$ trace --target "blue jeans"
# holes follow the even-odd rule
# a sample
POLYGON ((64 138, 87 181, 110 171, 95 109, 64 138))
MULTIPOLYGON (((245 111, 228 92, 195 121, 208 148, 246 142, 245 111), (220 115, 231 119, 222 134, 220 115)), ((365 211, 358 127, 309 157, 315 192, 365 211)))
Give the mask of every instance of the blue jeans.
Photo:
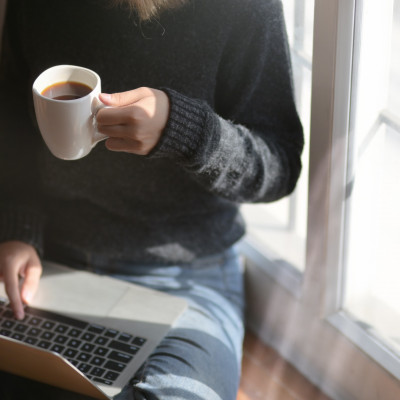
MULTIPOLYGON (((114 400, 235 400, 239 383, 243 334, 243 290, 242 273, 239 258, 234 249, 230 249, 224 253, 200 259, 189 264, 178 266, 133 266, 128 263, 117 264, 118 275, 112 272, 112 276, 185 298, 189 304, 188 308, 122 392, 116 396, 114 400)), ((5 374, 0 374, 0 398, 6 400, 25 398, 33 399, 82 400, 86 397, 5 374)), ((95 269, 99 273, 106 273, 101 268, 95 269)))

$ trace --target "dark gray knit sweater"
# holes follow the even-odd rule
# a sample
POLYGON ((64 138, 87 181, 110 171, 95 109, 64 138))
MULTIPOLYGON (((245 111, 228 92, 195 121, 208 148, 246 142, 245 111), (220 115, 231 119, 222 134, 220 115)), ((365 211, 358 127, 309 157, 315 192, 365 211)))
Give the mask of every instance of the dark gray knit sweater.
POLYGON ((302 131, 294 103, 290 64, 281 4, 279 0, 190 0, 181 8, 163 13, 157 21, 139 24, 135 16, 122 9, 110 6, 107 0, 9 0, 1 70, 0 107, 0 240, 21 240, 32 244, 46 257, 45 249, 55 243, 63 244, 73 249, 141 263, 175 263, 218 252, 235 243, 244 234, 244 226, 237 207, 242 202, 267 202, 276 200, 293 191, 301 169, 300 156, 303 145, 302 131), (73 64, 93 69, 102 77, 102 91, 111 93, 146 86, 166 90, 171 104, 169 120, 157 147, 146 157, 108 151, 101 142, 87 157, 77 161, 63 161, 52 156, 38 133, 32 109, 31 82, 45 69, 56 64, 73 64))

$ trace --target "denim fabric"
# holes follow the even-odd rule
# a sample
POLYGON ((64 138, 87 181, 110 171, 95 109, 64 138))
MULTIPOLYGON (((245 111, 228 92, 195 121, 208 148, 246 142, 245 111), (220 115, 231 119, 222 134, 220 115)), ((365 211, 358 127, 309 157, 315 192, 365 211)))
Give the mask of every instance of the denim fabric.
MULTIPOLYGON (((188 308, 122 392, 116 396, 114 400, 235 400, 239 383, 243 332, 243 287, 240 260, 233 248, 219 255, 202 258, 190 264, 178 266, 133 266, 128 263, 119 263, 118 268, 119 273, 112 276, 185 298, 188 303, 188 308)), ((0 373, 0 398, 6 400, 14 400, 22 398, 37 399, 82 400, 86 397, 0 373)), ((93 269, 99 273, 105 273, 104 268, 93 269)))

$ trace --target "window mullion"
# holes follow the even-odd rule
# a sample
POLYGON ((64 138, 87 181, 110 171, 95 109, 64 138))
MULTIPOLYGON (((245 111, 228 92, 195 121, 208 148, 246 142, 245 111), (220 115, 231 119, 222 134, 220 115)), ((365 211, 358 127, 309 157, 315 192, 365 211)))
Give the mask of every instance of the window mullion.
POLYGON ((336 306, 339 294, 341 241, 343 214, 343 203, 345 184, 347 140, 349 119, 354 20, 355 0, 320 0, 315 2, 315 11, 313 66, 310 159, 307 250, 305 284, 304 292, 308 303, 318 314, 324 314, 336 306), (327 308, 320 309, 327 298, 327 308))

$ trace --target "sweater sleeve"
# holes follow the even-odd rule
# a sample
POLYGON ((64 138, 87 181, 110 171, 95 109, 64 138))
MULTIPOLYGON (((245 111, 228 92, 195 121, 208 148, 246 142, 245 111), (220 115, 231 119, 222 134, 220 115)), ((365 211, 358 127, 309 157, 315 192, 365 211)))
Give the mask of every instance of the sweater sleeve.
POLYGON ((35 148, 38 144, 37 135, 33 132, 29 119, 29 100, 31 95, 27 72, 23 68, 18 49, 18 32, 13 32, 16 15, 13 2, 8 2, 8 6, 4 29, 0 69, 0 208, 0 242, 11 240, 23 241, 32 245, 41 253, 42 249, 42 232, 43 220, 40 208, 39 192, 38 188, 39 182, 36 165, 35 148))
POLYGON ((291 193, 296 185, 301 169, 301 154, 303 147, 303 132, 294 101, 291 65, 282 7, 280 0, 250 1, 227 20, 234 21, 220 63, 217 79, 214 108, 199 100, 188 97, 171 89, 165 89, 170 99, 170 117, 160 142, 149 157, 169 157, 174 159, 208 190, 224 198, 237 202, 267 202, 276 200, 291 193))

